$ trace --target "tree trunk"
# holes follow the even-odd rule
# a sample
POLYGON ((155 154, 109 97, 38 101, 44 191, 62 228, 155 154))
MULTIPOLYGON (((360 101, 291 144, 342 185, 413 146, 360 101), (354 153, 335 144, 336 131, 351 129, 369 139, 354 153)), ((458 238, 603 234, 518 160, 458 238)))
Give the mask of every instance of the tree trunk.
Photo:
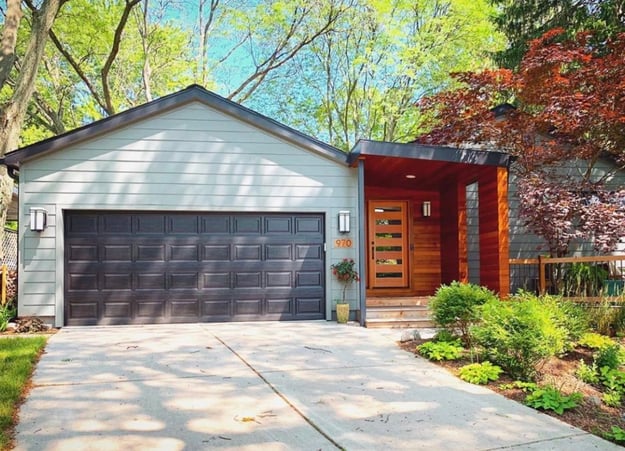
POLYGON ((3 30, 0 43, 0 89, 3 87, 12 69, 15 59, 15 50, 17 39, 17 34, 20 22, 23 15, 20 6, 20 0, 7 0, 7 6, 3 30))
MULTIPOLYGON (((29 102, 34 92, 37 73, 43 56, 48 35, 59 9, 66 0, 44 0, 39 9, 33 8, 32 29, 26 52, 21 60, 21 67, 10 99, 0 111, 0 158, 8 152, 17 148, 20 134, 29 102)), ((0 172, 1 179, 0 184, 0 238, 3 233, 8 208, 12 198, 13 180, 8 177, 4 166, 0 172)))

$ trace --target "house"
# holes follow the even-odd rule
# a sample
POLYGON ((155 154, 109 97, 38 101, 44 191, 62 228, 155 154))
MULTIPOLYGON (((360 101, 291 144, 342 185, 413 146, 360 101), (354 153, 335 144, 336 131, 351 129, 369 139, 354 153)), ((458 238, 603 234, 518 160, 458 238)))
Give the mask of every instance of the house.
POLYGON ((369 311, 379 307, 380 298, 397 304, 431 295, 441 283, 467 279, 466 187, 479 185, 479 282, 504 295, 508 290, 508 215, 507 196, 509 156, 502 153, 429 146, 362 141, 348 154, 195 85, 179 92, 7 154, 2 162, 20 182, 19 225, 19 316, 40 316, 57 326, 212 321, 331 319, 342 288, 329 269, 331 264, 347 257, 357 260, 362 281, 350 288, 351 317, 367 325, 369 311))

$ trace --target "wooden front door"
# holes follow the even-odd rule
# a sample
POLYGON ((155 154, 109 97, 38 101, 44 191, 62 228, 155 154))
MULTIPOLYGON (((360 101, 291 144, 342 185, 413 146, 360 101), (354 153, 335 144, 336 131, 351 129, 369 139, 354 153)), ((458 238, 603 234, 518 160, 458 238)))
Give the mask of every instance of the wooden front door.
POLYGON ((370 288, 401 287, 407 287, 409 270, 408 257, 408 203, 404 201, 368 201, 368 228, 369 250, 368 279, 370 288))

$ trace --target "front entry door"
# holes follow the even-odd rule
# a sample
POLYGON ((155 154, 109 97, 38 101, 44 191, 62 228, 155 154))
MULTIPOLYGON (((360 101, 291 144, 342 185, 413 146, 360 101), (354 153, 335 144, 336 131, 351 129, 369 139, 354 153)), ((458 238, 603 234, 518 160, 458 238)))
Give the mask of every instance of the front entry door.
POLYGON ((399 287, 407 287, 409 267, 408 262, 408 217, 407 212, 408 204, 404 201, 368 201, 368 226, 369 254, 368 275, 370 288, 399 287))

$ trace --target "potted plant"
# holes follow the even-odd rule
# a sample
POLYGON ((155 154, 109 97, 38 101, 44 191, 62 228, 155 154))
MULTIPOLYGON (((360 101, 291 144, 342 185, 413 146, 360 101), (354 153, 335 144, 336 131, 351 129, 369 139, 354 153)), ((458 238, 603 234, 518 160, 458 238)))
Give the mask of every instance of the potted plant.
POLYGON ((341 301, 336 303, 337 322, 342 323, 346 323, 349 316, 349 305, 346 301, 345 297, 347 288, 352 282, 359 281, 359 275, 355 268, 355 261, 352 259, 345 258, 338 263, 331 265, 332 272, 339 282, 343 283, 342 297, 341 301))

